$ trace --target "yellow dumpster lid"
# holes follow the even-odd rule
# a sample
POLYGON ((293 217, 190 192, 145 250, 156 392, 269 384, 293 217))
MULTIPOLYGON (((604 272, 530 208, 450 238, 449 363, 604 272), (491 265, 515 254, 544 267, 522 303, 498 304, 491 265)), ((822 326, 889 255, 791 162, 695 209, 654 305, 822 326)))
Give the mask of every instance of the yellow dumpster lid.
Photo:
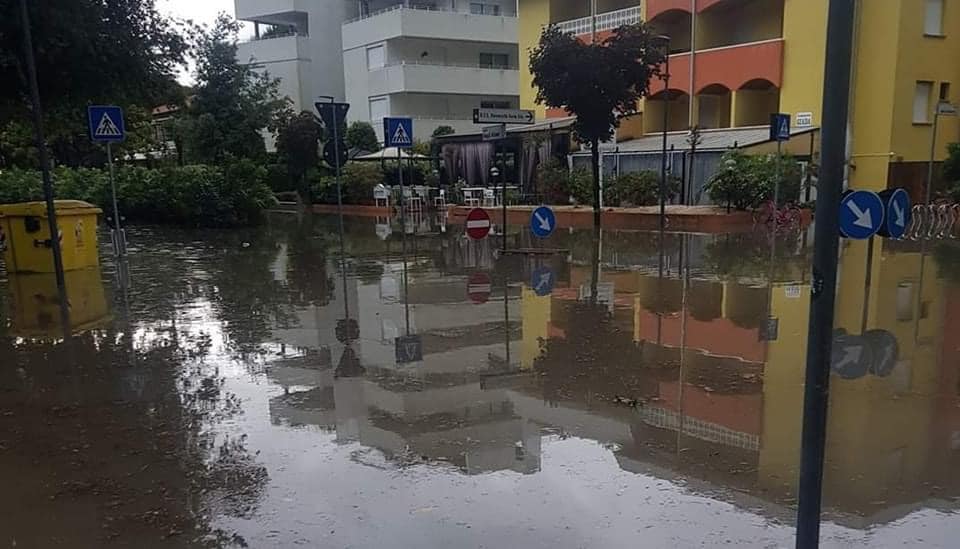
MULTIPOLYGON (((0 204, 0 216, 19 217, 46 217, 46 202, 40 201, 30 202, 10 204, 0 204)), ((60 216, 82 215, 89 214, 98 214, 103 213, 101 209, 87 202, 78 200, 55 200, 56 213, 60 216)))

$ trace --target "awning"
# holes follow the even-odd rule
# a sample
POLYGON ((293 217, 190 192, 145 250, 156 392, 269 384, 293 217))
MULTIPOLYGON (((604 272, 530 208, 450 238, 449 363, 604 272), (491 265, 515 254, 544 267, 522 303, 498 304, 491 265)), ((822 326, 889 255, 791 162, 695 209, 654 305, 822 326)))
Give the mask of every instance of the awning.
POLYGON ((378 152, 377 152, 355 157, 354 160, 367 161, 377 161, 382 160, 397 159, 399 150, 400 157, 404 159, 427 159, 430 157, 424 155, 411 153, 396 147, 387 147, 378 152))

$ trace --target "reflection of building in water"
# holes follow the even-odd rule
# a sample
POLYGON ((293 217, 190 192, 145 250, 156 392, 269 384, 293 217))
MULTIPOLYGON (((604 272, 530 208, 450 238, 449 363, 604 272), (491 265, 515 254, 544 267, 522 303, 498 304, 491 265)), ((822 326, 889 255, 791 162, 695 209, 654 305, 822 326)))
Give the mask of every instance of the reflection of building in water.
MULTIPOLYGON (((615 309, 602 334, 591 332, 574 345, 583 329, 575 292, 561 288, 545 299, 524 288, 523 367, 541 370, 537 384, 517 390, 512 397, 521 415, 569 433, 616 444, 620 466, 639 472, 661 471, 706 482, 704 489, 735 488, 731 501, 744 503, 743 491, 755 493, 774 515, 792 516, 784 505, 793 501, 799 466, 804 363, 810 286, 782 277, 772 284, 749 280, 708 278, 699 273, 685 284, 677 275, 662 280, 641 270, 603 270, 601 280, 616 284, 615 309), (565 352, 567 365, 548 351, 554 345, 565 352), (626 344, 626 336, 643 352, 637 357, 626 344), (777 320, 774 329, 768 328, 767 316, 777 320), (532 395, 542 393, 549 403, 540 402, 532 395)), ((954 498, 960 491, 950 470, 960 462, 960 415, 957 411, 960 346, 943 341, 943 333, 960 333, 960 297, 945 289, 930 256, 920 280, 920 253, 883 250, 877 242, 869 279, 864 266, 867 260, 864 247, 856 254, 858 243, 848 244, 843 254, 838 326, 855 335, 874 328, 890 331, 899 343, 899 360, 888 377, 832 378, 829 422, 825 504, 845 524, 858 529, 893 520, 937 497, 954 498)), ((572 266, 570 285, 589 284, 590 266, 572 266)))
MULTIPOLYGON (((408 254, 399 256, 395 250, 377 257, 377 269, 371 269, 367 259, 363 276, 351 272, 344 285, 342 276, 334 276, 334 299, 325 306, 306 308, 299 316, 299 327, 274 331, 274 336, 290 345, 309 350, 301 356, 274 362, 267 376, 286 391, 269 402, 273 423, 335 427, 338 440, 357 442, 380 449, 391 458, 450 462, 469 474, 505 469, 529 474, 539 470, 540 440, 538 427, 517 415, 505 389, 495 387, 497 380, 515 370, 520 346, 519 335, 520 311, 517 293, 494 285, 488 302, 476 305, 467 298, 467 276, 443 276, 436 271, 433 255, 415 252, 413 238, 407 237, 408 254), (345 304, 358 325, 359 337, 350 344, 365 375, 348 376, 328 366, 344 353, 344 345, 333 336, 337 320, 343 318, 345 304), (422 345, 423 360, 411 363, 397 363, 396 337, 417 335, 422 345)), ((330 265, 330 272, 337 272, 337 265, 330 265)))

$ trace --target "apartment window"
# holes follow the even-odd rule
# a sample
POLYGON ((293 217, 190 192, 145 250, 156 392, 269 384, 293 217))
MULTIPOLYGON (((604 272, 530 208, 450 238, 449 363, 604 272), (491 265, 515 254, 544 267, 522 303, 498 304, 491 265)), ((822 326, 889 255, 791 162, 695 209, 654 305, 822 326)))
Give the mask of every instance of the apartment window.
POLYGON ((925 0, 924 34, 928 36, 943 36, 943 22, 944 0, 925 0))
POLYGON ((487 101, 481 101, 480 107, 486 109, 511 109, 512 107, 510 101, 485 100, 487 101))
POLYGON ((470 10, 471 14, 480 15, 488 15, 499 16, 501 13, 501 8, 499 4, 495 4, 475 2, 470 2, 470 10))
POLYGON ((950 96, 950 83, 946 82, 941 82, 939 88, 939 101, 944 102, 949 102, 950 96))
POLYGON ((378 135, 382 130, 382 119, 389 116, 389 111, 388 102, 386 97, 369 98, 369 112, 371 124, 378 130, 378 135))
POLYGON ((509 68, 509 54, 487 53, 480 53, 480 68, 501 69, 505 69, 509 68))
POLYGON ((925 81, 917 81, 916 84, 913 105, 913 123, 921 124, 930 122, 930 100, 933 88, 933 82, 925 81))
POLYGON ((366 52, 368 71, 374 71, 383 68, 385 64, 385 50, 383 45, 378 45, 376 46, 368 47, 366 52))

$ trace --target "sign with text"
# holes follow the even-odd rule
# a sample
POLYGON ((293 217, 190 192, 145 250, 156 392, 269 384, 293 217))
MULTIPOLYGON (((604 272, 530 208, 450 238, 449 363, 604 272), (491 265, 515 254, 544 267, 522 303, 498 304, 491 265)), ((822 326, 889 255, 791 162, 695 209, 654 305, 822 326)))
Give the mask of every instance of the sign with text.
POLYGON ((534 111, 528 110, 512 109, 477 108, 473 110, 473 122, 477 124, 532 124, 536 121, 534 111))
POLYGON ((482 130, 482 137, 484 141, 493 141, 506 138, 506 130, 505 125, 499 123, 499 125, 483 127, 482 130))

